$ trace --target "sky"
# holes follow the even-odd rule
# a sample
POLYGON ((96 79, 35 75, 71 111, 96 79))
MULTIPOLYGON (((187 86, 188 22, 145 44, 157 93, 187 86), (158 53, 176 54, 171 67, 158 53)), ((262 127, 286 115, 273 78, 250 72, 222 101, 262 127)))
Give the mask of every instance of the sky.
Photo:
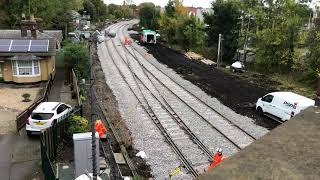
MULTIPOLYGON (((184 6, 190 6, 197 7, 210 8, 212 0, 184 0, 183 2, 184 6)), ((147 2, 152 2, 156 5, 161 5, 159 6, 163 7, 167 4, 168 0, 131 0, 133 3, 139 5, 140 3, 147 2)), ((114 4, 123 4, 123 0, 105 0, 103 1, 107 4, 113 3, 114 4)))

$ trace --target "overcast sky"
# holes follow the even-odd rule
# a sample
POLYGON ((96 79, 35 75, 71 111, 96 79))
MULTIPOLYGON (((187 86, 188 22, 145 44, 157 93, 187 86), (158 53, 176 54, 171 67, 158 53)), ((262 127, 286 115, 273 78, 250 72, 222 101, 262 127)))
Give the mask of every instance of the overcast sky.
MULTIPOLYGON (((210 8, 212 0, 184 0, 184 6, 190 6, 197 7, 210 8)), ((168 0, 132 0, 133 3, 138 5, 143 2, 152 2, 156 5, 161 5, 159 6, 163 7, 167 4, 168 0)), ((105 3, 108 4, 112 3, 117 4, 123 4, 123 0, 104 0, 105 3)))

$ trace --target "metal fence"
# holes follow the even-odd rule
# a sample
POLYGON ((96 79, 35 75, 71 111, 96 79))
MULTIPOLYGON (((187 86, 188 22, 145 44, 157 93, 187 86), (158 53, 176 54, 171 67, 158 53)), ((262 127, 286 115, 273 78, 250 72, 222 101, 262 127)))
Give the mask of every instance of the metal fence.
POLYGON ((42 166, 42 170, 44 174, 46 180, 57 180, 56 174, 56 170, 53 165, 53 162, 57 159, 58 153, 57 151, 59 146, 62 141, 62 139, 66 137, 66 125, 68 117, 75 114, 79 113, 81 111, 81 107, 77 107, 65 117, 66 118, 58 123, 54 123, 53 126, 42 131, 40 136, 41 156, 42 166))
POLYGON ((26 124, 28 118, 32 112, 40 103, 48 100, 48 95, 49 95, 53 82, 54 78, 51 73, 50 76, 50 77, 46 84, 45 90, 42 96, 36 101, 32 104, 26 109, 16 116, 16 123, 17 131, 20 131, 26 124))
POLYGON ((54 124, 51 128, 47 129, 43 132, 41 133, 40 137, 41 157, 41 165, 44 176, 46 180, 57 180, 55 169, 52 162, 56 159, 57 153, 58 140, 57 131, 57 124, 54 124))

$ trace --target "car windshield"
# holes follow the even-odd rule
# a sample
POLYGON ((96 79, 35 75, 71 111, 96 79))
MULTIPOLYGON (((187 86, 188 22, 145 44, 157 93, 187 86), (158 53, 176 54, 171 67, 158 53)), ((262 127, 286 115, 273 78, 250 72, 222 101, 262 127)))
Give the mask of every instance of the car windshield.
POLYGON ((54 114, 52 113, 32 113, 31 116, 32 119, 39 120, 47 120, 53 117, 54 114))

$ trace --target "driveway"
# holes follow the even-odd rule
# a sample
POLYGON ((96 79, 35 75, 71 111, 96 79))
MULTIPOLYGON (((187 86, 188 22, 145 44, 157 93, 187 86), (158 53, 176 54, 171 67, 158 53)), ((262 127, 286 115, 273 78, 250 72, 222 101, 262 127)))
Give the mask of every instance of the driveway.
MULTIPOLYGON (((40 88, 32 86, 23 87, 19 85, 4 84, 0 84, 0 156, 0 180, 14 180, 37 179, 42 179, 41 160, 41 155, 39 137, 28 138, 24 129, 20 130, 20 132, 16 134, 16 115, 29 106, 33 102, 25 103, 21 102, 21 94, 26 93, 32 94, 30 100, 34 100, 38 96, 40 88)), ((70 94, 70 89, 68 92, 68 87, 64 87, 64 71, 60 69, 57 69, 55 78, 49 98, 50 101, 66 101, 65 94, 70 94)))
POLYGON ((12 134, 6 134, 4 135, 0 135, 0 172, 2 180, 14 180, 31 179, 39 174, 40 174, 40 147, 38 139, 27 139, 26 135, 23 134, 19 136, 12 134))

